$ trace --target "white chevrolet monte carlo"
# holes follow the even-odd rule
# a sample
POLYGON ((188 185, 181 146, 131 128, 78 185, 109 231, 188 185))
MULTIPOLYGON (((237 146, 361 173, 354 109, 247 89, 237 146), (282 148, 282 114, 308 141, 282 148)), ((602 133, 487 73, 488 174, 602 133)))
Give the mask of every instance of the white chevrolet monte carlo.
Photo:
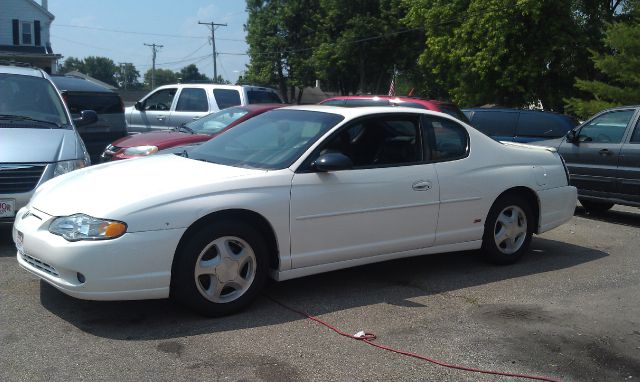
POLYGON ((95 166, 52 179, 39 187, 30 202, 17 213, 13 233, 19 265, 65 293, 78 298, 94 300, 119 300, 173 298, 204 314, 213 316, 231 313, 251 303, 269 277, 281 280, 409 256, 480 249, 490 262, 513 263, 526 252, 533 233, 542 233, 570 220, 576 204, 576 189, 568 185, 566 167, 554 149, 498 142, 453 118, 436 112, 406 108, 342 108, 327 106, 301 106, 272 110, 247 121, 183 155, 162 155, 95 166))

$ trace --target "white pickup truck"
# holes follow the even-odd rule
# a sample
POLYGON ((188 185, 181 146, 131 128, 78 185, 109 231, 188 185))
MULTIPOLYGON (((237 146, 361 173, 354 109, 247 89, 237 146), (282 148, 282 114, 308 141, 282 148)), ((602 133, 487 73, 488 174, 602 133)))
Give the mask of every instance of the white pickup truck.
POLYGON ((128 133, 137 133, 170 129, 216 111, 233 106, 266 103, 282 103, 281 99, 275 90, 264 87, 243 85, 239 86, 211 84, 176 84, 161 86, 152 91, 132 106, 125 109, 125 115, 128 133))

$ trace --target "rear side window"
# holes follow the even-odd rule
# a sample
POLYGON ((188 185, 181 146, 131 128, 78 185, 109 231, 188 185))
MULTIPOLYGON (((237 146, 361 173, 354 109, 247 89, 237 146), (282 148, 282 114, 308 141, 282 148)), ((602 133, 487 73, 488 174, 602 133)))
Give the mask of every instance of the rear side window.
POLYGON ((639 119, 636 125, 632 136, 630 142, 633 143, 640 143, 640 121, 639 119))
POLYGON ((92 110, 99 114, 108 114, 123 113, 122 103, 120 98, 117 94, 99 93, 65 93, 63 97, 69 109, 72 114, 79 114, 84 110, 92 110))
POLYGON ((364 99, 348 99, 350 100, 346 100, 345 106, 351 107, 374 106, 389 106, 390 104, 388 100, 384 100, 364 99))
POLYGON ((251 104, 258 104, 279 103, 283 103, 279 96, 275 93, 270 91, 252 90, 247 91, 248 103, 251 104))
POLYGON ((412 102, 400 102, 396 103, 393 103, 394 106, 404 107, 408 107, 420 109, 428 109, 428 108, 421 104, 412 102))
POLYGON ((204 112, 208 111, 208 102, 205 90, 198 88, 185 88, 181 91, 176 108, 176 111, 191 112, 204 112))
POLYGON ((229 107, 241 105, 240 95, 237 90, 225 89, 214 89, 213 92, 215 99, 219 109, 224 109, 229 107))
POLYGON ((426 140, 425 147, 430 147, 431 156, 431 160, 436 161, 446 161, 460 159, 466 157, 468 153, 469 139, 467 131, 464 127, 453 121, 446 119, 428 116, 424 116, 422 122, 426 140))
POLYGON ((515 130, 518 119, 518 112, 486 111, 475 111, 472 120, 472 125, 479 130, 488 135, 494 137, 513 137, 515 134, 515 130))
POLYGON ((326 105, 340 106, 344 106, 345 104, 345 100, 339 99, 341 100, 330 100, 325 102, 321 102, 321 104, 326 105))
POLYGON ((521 112, 517 127, 516 135, 519 136, 530 137, 551 138, 562 137, 572 128, 576 126, 571 123, 569 119, 565 120, 562 116, 550 114, 546 114, 542 112, 521 112))

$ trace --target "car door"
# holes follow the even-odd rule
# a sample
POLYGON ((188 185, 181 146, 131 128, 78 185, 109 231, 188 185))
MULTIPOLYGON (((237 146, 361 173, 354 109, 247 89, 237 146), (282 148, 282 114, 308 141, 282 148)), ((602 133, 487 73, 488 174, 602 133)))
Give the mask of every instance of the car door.
POLYGON ((298 268, 429 247, 434 243, 438 212, 438 184, 433 165, 425 160, 422 147, 419 117, 414 114, 383 114, 354 121, 338 130, 314 151, 293 177, 291 193, 291 239, 292 267, 298 268), (309 164, 321 154, 337 152, 348 156, 354 164, 352 169, 328 172, 315 172, 309 164))
POLYGON ((170 115, 171 108, 178 88, 171 88, 163 88, 155 91, 141 101, 139 109, 134 108, 129 117, 128 131, 132 132, 145 132, 155 130, 167 129, 166 123, 170 115))
POLYGON ((171 112, 170 118, 166 125, 167 128, 173 128, 200 118, 208 114, 209 110, 209 101, 205 89, 201 88, 187 87, 183 87, 179 92, 175 108, 171 112))
POLYGON ((622 194, 622 198, 635 203, 640 203, 640 109, 635 117, 636 121, 633 130, 629 132, 629 137, 622 146, 618 169, 618 193, 622 194))
POLYGON ((581 126, 577 134, 577 141, 573 143, 563 140, 559 148, 560 153, 567 163, 569 169, 571 184, 577 187, 582 194, 591 194, 595 196, 617 192, 616 175, 619 157, 623 139, 628 126, 635 112, 635 109, 616 109, 607 111, 598 115, 581 126))

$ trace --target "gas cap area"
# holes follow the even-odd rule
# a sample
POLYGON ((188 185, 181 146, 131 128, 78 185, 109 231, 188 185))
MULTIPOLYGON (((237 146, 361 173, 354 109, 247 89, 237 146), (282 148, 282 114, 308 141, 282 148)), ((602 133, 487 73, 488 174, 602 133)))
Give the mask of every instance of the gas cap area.
POLYGON ((533 166, 533 169, 536 181, 539 186, 543 186, 547 184, 547 179, 548 175, 546 170, 544 167, 540 166, 533 166))

